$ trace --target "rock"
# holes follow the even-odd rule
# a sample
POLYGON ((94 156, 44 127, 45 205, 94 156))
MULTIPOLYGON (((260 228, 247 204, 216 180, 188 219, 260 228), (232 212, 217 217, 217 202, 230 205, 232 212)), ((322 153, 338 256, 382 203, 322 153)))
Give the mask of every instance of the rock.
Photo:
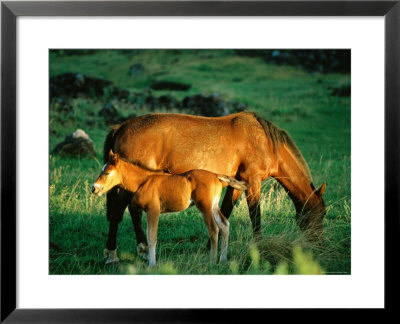
POLYGON ((140 92, 136 92, 130 97, 129 101, 134 107, 134 109, 142 109, 144 105, 149 110, 154 111, 163 110, 179 110, 185 113, 214 117, 226 115, 232 112, 236 112, 248 110, 247 105, 236 101, 225 101, 220 98, 218 94, 215 94, 208 96, 201 94, 187 96, 180 101, 170 94, 156 97, 150 89, 146 89, 140 92))
POLYGON ((235 101, 232 101, 228 103, 229 108, 230 112, 241 112, 247 110, 248 110, 248 106, 246 104, 235 101))
POLYGON ((300 66, 311 72, 332 73, 350 73, 350 50, 334 49, 336 50, 236 50, 237 54, 242 56, 257 57, 262 58, 265 62, 270 63, 282 64, 300 66))
POLYGON ((95 98, 104 96, 106 93, 121 100, 123 99, 127 100, 130 94, 127 90, 114 86, 112 82, 99 77, 92 77, 80 74, 81 73, 65 73, 50 78, 50 99, 58 97, 67 97, 74 98, 81 96, 95 97, 95 98))
POLYGON ((180 82, 163 80, 158 80, 160 81, 154 81, 151 85, 150 87, 154 90, 165 90, 186 91, 190 89, 191 88, 191 84, 188 84, 180 82))
POLYGON ((149 89, 145 89, 138 93, 136 92, 131 96, 129 102, 134 104, 135 109, 141 109, 144 105, 148 109, 152 111, 160 110, 161 109, 170 110, 174 108, 180 108, 180 103, 176 98, 171 95, 163 95, 159 97, 154 96, 152 91, 149 89))
POLYGON ((159 107, 159 102, 157 97, 153 96, 153 95, 151 92, 146 95, 147 94, 144 94, 145 96, 144 104, 148 107, 148 109, 153 111, 158 109, 159 107))
POLYGON ((50 98, 59 97, 71 97, 76 98, 79 94, 89 96, 102 96, 104 93, 104 88, 112 86, 112 82, 105 79, 86 76, 79 73, 64 73, 50 78, 50 98))
POLYGON ((85 132, 78 128, 75 132, 67 136, 63 142, 59 143, 53 151, 54 154, 57 154, 71 156, 81 156, 79 157, 88 156, 95 156, 96 154, 93 147, 93 142, 85 132))
POLYGON ((212 96, 207 96, 200 94, 198 95, 188 96, 183 99, 181 103, 181 108, 186 109, 195 114, 204 116, 213 117, 225 115, 229 114, 229 111, 227 107, 227 103, 219 98, 218 94, 210 95, 212 96))
POLYGON ((137 75, 141 74, 144 70, 144 68, 143 64, 139 63, 135 63, 137 64, 133 64, 129 69, 129 75, 137 75))
POLYGON ((179 107, 179 103, 178 100, 171 95, 163 95, 158 98, 158 100, 160 108, 163 108, 167 110, 171 110, 171 109, 179 107))
POLYGON ((99 116, 103 117, 107 125, 111 125, 120 123, 125 120, 119 113, 116 108, 112 102, 108 102, 99 112, 99 116))
POLYGON ((73 108, 69 101, 64 98, 60 97, 53 100, 53 105, 52 103, 51 108, 65 115, 71 115, 73 112, 73 108))
POLYGON ((128 100, 129 96, 130 96, 130 92, 127 90, 116 87, 114 87, 112 91, 111 96, 120 100, 128 100))

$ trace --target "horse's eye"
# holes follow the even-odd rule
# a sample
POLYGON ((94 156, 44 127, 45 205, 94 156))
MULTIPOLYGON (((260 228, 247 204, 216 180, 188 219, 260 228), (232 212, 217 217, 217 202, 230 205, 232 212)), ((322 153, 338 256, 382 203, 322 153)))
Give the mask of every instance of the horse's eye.
POLYGON ((103 173, 107 176, 109 175, 109 172, 107 172, 103 173))

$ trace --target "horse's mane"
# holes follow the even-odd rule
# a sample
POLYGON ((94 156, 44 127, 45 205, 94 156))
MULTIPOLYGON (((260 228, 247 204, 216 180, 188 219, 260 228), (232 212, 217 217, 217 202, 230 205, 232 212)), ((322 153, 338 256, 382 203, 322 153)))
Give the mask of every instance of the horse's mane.
POLYGON ((306 176, 311 182, 312 180, 311 174, 308 166, 302 154, 297 146, 293 140, 288 133, 288 132, 280 128, 271 122, 263 119, 258 113, 251 111, 244 111, 249 114, 256 118, 263 128, 267 137, 271 140, 274 150, 277 155, 278 149, 280 144, 283 144, 287 146, 297 159, 300 164, 301 165, 306 176))
POLYGON ((103 154, 103 159, 104 163, 107 163, 109 158, 109 153, 111 149, 113 149, 115 139, 115 135, 120 128, 121 128, 122 124, 117 124, 111 126, 108 134, 106 138, 104 143, 103 154))

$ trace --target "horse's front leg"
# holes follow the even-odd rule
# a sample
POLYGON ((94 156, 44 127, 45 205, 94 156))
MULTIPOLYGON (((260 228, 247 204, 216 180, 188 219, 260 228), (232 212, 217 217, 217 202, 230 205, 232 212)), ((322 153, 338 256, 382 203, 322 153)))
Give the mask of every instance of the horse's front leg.
POLYGON ((249 210, 249 215, 251 220, 253 231, 253 237, 258 237, 261 233, 261 216, 260 199, 261 183, 261 179, 257 178, 249 179, 249 187, 246 193, 246 197, 249 210))
POLYGON ((122 221, 123 214, 129 202, 132 198, 132 194, 118 187, 114 188, 107 193, 107 205, 106 203, 107 211, 107 218, 110 224, 109 227, 108 237, 105 250, 104 248, 104 255, 107 259, 106 264, 115 263, 119 261, 116 251, 117 246, 116 243, 118 228, 119 223, 122 221))
POLYGON ((228 185, 221 207, 221 211, 224 216, 228 219, 229 218, 234 207, 242 192, 229 186, 228 185))
POLYGON ((147 226, 148 248, 148 254, 149 266, 153 268, 156 264, 156 252, 157 236, 159 216, 160 212, 159 208, 153 207, 154 208, 149 208, 146 213, 147 215, 147 226))
POLYGON ((138 206, 132 201, 131 202, 128 207, 131 216, 132 222, 136 237, 137 245, 137 251, 138 255, 143 256, 141 257, 147 258, 148 247, 147 244, 147 239, 142 226, 142 209, 138 206))

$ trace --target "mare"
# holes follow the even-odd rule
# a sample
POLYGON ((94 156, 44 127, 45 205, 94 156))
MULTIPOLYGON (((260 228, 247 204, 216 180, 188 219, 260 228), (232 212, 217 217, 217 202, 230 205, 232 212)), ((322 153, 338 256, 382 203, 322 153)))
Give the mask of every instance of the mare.
MULTIPOLYGON (((227 255, 229 232, 229 222, 220 211, 218 204, 223 186, 229 185, 238 190, 247 190, 247 184, 226 176, 217 174, 204 170, 193 170, 180 174, 174 175, 147 170, 125 159, 121 158, 111 150, 109 156, 109 162, 104 166, 102 171, 92 187, 92 192, 99 196, 118 185, 124 189, 133 193, 135 204, 145 211, 147 216, 148 260, 151 267, 155 266, 156 262, 155 247, 156 249, 158 223, 160 213, 183 211, 194 204, 201 212, 208 231, 211 244, 211 262, 216 263, 217 259, 218 231, 222 232, 222 241, 220 261, 227 261, 227 255)), ((116 254, 111 254, 108 261, 118 261, 116 254)))
MULTIPOLYGON (((318 190, 314 187, 308 166, 300 151, 288 133, 271 122, 265 120, 255 113, 246 111, 219 117, 205 117, 180 114, 167 114, 155 113, 141 116, 112 127, 106 138, 104 146, 104 163, 108 162, 110 149, 122 156, 142 166, 172 174, 178 174, 194 169, 203 169, 219 174, 224 174, 239 180, 246 181, 249 185, 246 196, 254 236, 260 235, 261 215, 259 200, 262 181, 272 176, 284 187, 294 204, 296 211, 296 220, 306 237, 311 240, 323 239, 323 220, 326 210, 322 196, 326 187, 325 182, 318 190)), ((107 193, 107 218, 110 223, 106 248, 111 251, 115 250, 118 225, 121 222, 124 210, 128 207, 132 219, 138 247, 148 243, 142 228, 142 210, 135 202, 131 193, 120 187, 116 187, 107 193)), ((228 219, 242 191, 228 186, 221 207, 221 212, 228 219)))

